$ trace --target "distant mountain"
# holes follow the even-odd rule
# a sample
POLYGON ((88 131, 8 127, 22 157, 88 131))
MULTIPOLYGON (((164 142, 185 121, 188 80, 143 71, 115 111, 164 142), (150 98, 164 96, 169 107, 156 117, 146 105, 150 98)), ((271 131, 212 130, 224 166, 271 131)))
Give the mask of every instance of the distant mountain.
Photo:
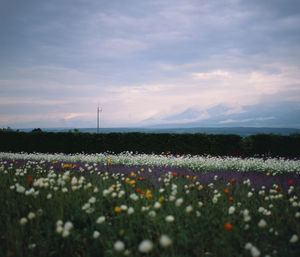
POLYGON ((161 118, 157 118, 154 116, 144 121, 144 126, 155 128, 167 128, 190 127, 208 127, 212 128, 220 127, 218 128, 231 127, 241 127, 282 128, 286 127, 291 128, 300 128, 300 104, 293 102, 283 102, 275 105, 271 104, 260 104, 249 106, 244 106, 238 110, 232 109, 226 106, 218 105, 202 111, 194 108, 188 108, 182 112, 161 118))
MULTIPOLYGON (((256 134, 269 134, 288 135, 298 133, 300 134, 300 129, 290 128, 270 128, 264 127, 260 128, 252 127, 196 127, 192 128, 101 128, 99 133, 128 133, 132 132, 151 133, 173 133, 177 134, 190 133, 220 134, 232 134, 239 135, 243 137, 256 134)), ((74 130, 69 128, 43 128, 42 131, 49 132, 66 132, 70 131, 74 132, 74 130)), ((78 132, 92 133, 96 133, 96 128, 78 128, 78 132)), ((19 129, 19 131, 29 132, 33 129, 19 129)))

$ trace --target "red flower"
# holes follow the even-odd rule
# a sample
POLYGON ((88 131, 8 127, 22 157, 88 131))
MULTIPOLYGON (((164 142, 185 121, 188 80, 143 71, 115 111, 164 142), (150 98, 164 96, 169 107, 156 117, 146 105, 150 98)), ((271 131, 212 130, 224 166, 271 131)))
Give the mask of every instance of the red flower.
POLYGON ((228 188, 227 190, 226 188, 224 191, 225 194, 228 194, 229 192, 228 188))
POLYGON ((279 192, 281 189, 278 185, 276 188, 276 192, 277 190, 279 192))
POLYGON ((292 185, 293 184, 293 180, 289 180, 288 183, 288 185, 292 185))
POLYGON ((233 201, 233 197, 231 195, 228 199, 229 201, 233 201))
POLYGON ((231 223, 230 222, 226 222, 224 226, 225 230, 230 231, 228 230, 232 230, 233 227, 231 223))
POLYGON ((29 183, 32 183, 34 179, 32 177, 28 177, 27 180, 29 183))
POLYGON ((144 193, 141 189, 137 188, 136 191, 136 192, 140 194, 144 194, 144 193))
POLYGON ((234 179, 233 177, 230 181, 231 185, 232 184, 237 181, 236 180, 235 177, 234 179))
POLYGON ((174 172, 171 174, 175 177, 178 176, 178 173, 174 172))

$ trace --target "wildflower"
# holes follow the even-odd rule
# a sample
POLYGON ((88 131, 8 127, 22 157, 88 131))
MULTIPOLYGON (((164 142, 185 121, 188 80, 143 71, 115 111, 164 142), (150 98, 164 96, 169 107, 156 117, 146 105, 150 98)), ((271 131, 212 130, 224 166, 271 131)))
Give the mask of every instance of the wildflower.
POLYGON ((106 218, 104 216, 100 216, 100 218, 99 216, 96 222, 97 224, 101 224, 105 222, 106 218))
POLYGON ((126 183, 130 183, 131 179, 130 181, 130 178, 127 177, 125 180, 126 183))
POLYGON ((267 224, 265 220, 263 219, 261 219, 258 223, 258 227, 263 228, 267 226, 267 224))
POLYGON ((100 232, 96 231, 94 231, 93 234, 93 238, 96 239, 100 236, 100 232))
POLYGON ((296 243, 298 241, 298 237, 295 233, 290 239, 290 243, 296 243))
POLYGON ((151 251, 153 248, 153 243, 149 240, 143 240, 139 245, 138 250, 139 248, 139 251, 143 253, 147 253, 151 251))
POLYGON ((141 189, 137 188, 136 187, 136 192, 140 194, 144 194, 144 193, 141 189))
POLYGON ((186 212, 189 213, 193 211, 193 207, 190 205, 186 207, 186 212))
POLYGON ((230 215, 234 213, 235 212, 235 208, 236 207, 232 206, 228 209, 228 214, 230 215))
POLYGON ((200 192, 203 188, 203 186, 201 185, 200 186, 199 184, 198 189, 200 192))
POLYGON ((157 209, 161 208, 161 203, 159 202, 155 202, 154 204, 154 208, 157 209))
POLYGON ((120 213, 121 212, 121 208, 118 206, 117 205, 114 209, 114 210, 116 213, 120 213))
POLYGON ((130 215, 134 213, 134 208, 133 207, 129 207, 127 211, 128 215, 130 215))
POLYGON ((148 199, 152 198, 152 195, 151 190, 146 190, 145 198, 148 199))
POLYGON ((160 240, 160 245, 165 248, 169 247, 172 243, 172 240, 166 235, 161 235, 160 239, 159 242, 160 240))
POLYGON ((178 198, 175 203, 175 204, 178 208, 183 202, 184 201, 183 198, 178 198))
POLYGON ((231 195, 228 199, 229 201, 233 201, 233 197, 231 195))
POLYGON ((260 251, 254 246, 252 246, 250 250, 250 251, 252 255, 252 257, 259 257, 260 255, 260 251))
POLYGON ((203 202, 199 201, 198 203, 198 207, 201 208, 203 206, 203 202))
POLYGON ((125 244, 121 241, 119 240, 115 242, 114 245, 114 249, 119 252, 123 251, 125 248, 125 244))
POLYGON ((135 180, 131 180, 129 183, 131 185, 133 185, 137 182, 135 180))
POLYGON ((228 194, 229 192, 228 188, 227 190, 226 188, 224 191, 225 194, 228 194))
POLYGON ((27 180, 29 183, 32 183, 34 179, 32 177, 28 177, 27 180))
POLYGON ((132 200, 137 201, 138 200, 138 196, 134 193, 129 196, 132 200))
POLYGON ((289 180, 288 183, 288 185, 292 185, 293 184, 293 180, 289 180))
POLYGON ((168 215, 168 217, 167 215, 165 219, 166 221, 167 222, 173 222, 175 220, 174 216, 170 215, 168 215))
POLYGON ((95 197, 91 197, 89 200, 89 203, 94 204, 96 202, 96 198, 95 197))
POLYGON ((232 226, 233 227, 231 223, 230 222, 226 222, 224 226, 225 230, 228 230, 226 231, 232 230, 232 226))
POLYGON ((156 217, 156 212, 153 210, 149 212, 148 215, 153 218, 156 217))
POLYGON ((28 217, 29 220, 31 220, 35 218, 36 217, 35 213, 31 212, 30 212, 27 217, 28 217))
POLYGON ((20 219, 20 223, 21 225, 25 225, 28 221, 27 218, 24 217, 20 219))
POLYGON ((164 201, 164 196, 160 196, 162 197, 159 197, 158 202, 161 203, 164 201))
POLYGON ((249 198, 253 196, 253 193, 252 192, 248 192, 248 196, 249 198))
POLYGON ((136 174, 133 172, 131 172, 130 176, 134 178, 136 177, 136 174))
POLYGON ((141 168, 140 171, 143 172, 144 172, 144 168, 141 168))
POLYGON ((171 174, 175 177, 179 176, 178 175, 178 173, 174 172, 171 174))
POLYGON ((236 182, 236 180, 237 179, 233 178, 230 180, 230 184, 234 184, 232 183, 236 182))

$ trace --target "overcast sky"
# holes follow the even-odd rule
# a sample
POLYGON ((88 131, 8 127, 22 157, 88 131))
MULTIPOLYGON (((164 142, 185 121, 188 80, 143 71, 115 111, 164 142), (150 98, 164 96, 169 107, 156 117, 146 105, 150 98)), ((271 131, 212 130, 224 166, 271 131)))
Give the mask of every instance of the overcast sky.
POLYGON ((102 127, 135 126, 166 123, 180 123, 201 121, 203 126, 217 114, 217 123, 229 125, 233 122, 256 121, 273 120, 272 126, 291 127, 300 127, 300 0, 294 0, 126 0, 0 0, 0 127, 24 128, 29 127, 95 127, 97 106, 102 107, 100 122, 102 127))

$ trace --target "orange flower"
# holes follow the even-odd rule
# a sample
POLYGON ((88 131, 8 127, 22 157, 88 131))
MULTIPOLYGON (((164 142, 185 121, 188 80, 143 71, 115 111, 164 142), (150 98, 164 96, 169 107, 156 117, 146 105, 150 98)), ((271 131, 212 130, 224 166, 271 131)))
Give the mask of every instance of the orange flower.
POLYGON ((141 189, 137 188, 136 187, 136 192, 140 194, 144 194, 144 193, 141 189))
POLYGON ((231 185, 232 184, 237 181, 236 180, 235 177, 234 179, 233 177, 230 181, 231 185))
POLYGON ((28 177, 27 180, 30 184, 31 183, 33 182, 33 178, 32 177, 28 177))
POLYGON ((151 190, 146 190, 145 198, 148 199, 152 198, 152 195, 151 190))
POLYGON ((228 194, 229 192, 228 188, 227 190, 226 188, 224 191, 225 194, 228 194))
POLYGON ((232 230, 233 227, 231 223, 230 222, 226 222, 224 226, 225 230, 230 231, 228 230, 232 230))
POLYGON ((288 183, 288 185, 292 185, 293 184, 293 180, 289 180, 288 183))
POLYGON ((175 177, 178 176, 178 173, 174 172, 171 174, 175 177))
POLYGON ((229 201, 233 201, 233 197, 231 195, 228 199, 229 201))

